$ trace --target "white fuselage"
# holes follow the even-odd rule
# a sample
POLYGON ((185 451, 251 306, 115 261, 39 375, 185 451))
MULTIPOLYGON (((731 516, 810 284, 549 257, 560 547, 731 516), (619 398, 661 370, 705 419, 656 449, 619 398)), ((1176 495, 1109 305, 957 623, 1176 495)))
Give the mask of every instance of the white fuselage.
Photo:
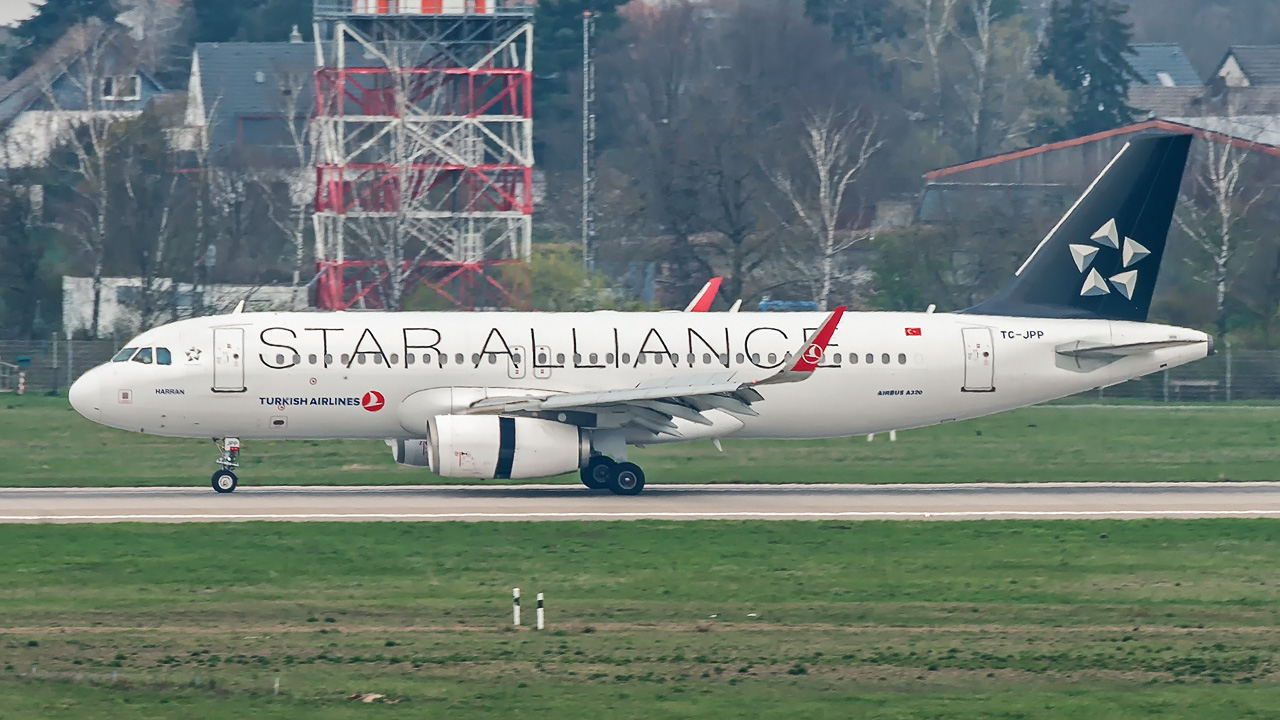
MULTIPOLYGON (((466 404, 490 396, 629 389, 647 380, 730 372, 745 382, 774 373, 826 316, 819 313, 490 313, 342 312, 338 313, 247 313, 189 319, 150 330, 128 343, 132 347, 167 348, 171 364, 113 362, 94 368, 78 384, 76 407, 96 422, 132 431, 182 437, 411 439, 423 437, 431 413, 465 412, 466 404), (453 407, 405 401, 424 390, 452 387, 453 407)), ((821 367, 806 381, 759 387, 758 416, 735 418, 681 437, 629 433, 627 443, 667 442, 696 437, 793 438, 837 437, 925 426, 1021 407, 1120 382, 1205 357, 1211 346, 1208 336, 1195 330, 1145 323, 946 314, 869 312, 846 314, 838 326, 821 367), (1114 345, 1170 341, 1185 344, 1100 361, 1080 362, 1057 351, 1067 343, 1114 345)))

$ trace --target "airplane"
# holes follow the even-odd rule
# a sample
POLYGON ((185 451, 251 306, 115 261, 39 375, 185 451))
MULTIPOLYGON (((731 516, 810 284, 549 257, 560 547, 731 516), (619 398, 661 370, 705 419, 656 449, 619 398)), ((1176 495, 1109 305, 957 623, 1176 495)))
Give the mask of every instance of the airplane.
POLYGON ((1037 246, 1001 292, 977 306, 956 312, 757 312, 532 313, 508 312, 242 312, 185 319, 140 333, 110 361, 87 372, 70 387, 69 402, 82 416, 105 425, 148 434, 213 439, 221 449, 211 484, 220 494, 235 491, 241 439, 383 439, 397 463, 428 468, 443 477, 477 479, 539 478, 577 472, 585 486, 631 496, 644 490, 646 475, 629 457, 630 447, 699 440, 845 437, 927 426, 996 413, 1112 385, 1212 355, 1212 336, 1190 329, 1146 322, 1190 144, 1190 135, 1139 136, 1127 143, 1037 246))

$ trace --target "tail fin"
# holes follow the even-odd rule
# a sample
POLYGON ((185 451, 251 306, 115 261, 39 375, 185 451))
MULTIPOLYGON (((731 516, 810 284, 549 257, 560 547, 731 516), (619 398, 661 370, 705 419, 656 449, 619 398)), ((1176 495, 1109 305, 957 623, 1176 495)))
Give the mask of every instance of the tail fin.
POLYGON ((1013 280, 991 299, 961 312, 976 314, 1034 317, 1093 318, 1146 321, 1192 137, 1183 133, 1141 137, 1126 144, 1018 270, 1013 280))

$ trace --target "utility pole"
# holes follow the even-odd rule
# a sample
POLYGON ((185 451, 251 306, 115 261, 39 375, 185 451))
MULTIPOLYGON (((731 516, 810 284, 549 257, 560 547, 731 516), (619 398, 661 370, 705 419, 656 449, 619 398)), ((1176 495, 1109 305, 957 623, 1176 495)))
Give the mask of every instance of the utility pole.
POLYGON ((595 20, 597 14, 591 10, 583 11, 582 86, 582 247, 584 268, 589 272, 594 270, 595 231, 594 220, 595 162, 594 156, 595 126, 594 102, 595 98, 595 70, 593 48, 595 20))

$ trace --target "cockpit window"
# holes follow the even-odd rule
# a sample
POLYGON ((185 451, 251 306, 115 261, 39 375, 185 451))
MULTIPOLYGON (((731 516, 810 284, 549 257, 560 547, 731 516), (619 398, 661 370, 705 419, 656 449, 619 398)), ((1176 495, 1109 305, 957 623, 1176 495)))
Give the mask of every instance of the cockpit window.
POLYGON ((112 359, 112 362, 125 362, 129 360, 138 349, 135 347, 126 347, 118 352, 112 359))
POLYGON ((141 348, 133 358, 133 361, 144 364, 152 364, 152 352, 151 348, 141 348))
POLYGON ((167 348, 161 347, 157 347, 155 350, 156 363, 160 365, 171 365, 171 353, 167 348))

